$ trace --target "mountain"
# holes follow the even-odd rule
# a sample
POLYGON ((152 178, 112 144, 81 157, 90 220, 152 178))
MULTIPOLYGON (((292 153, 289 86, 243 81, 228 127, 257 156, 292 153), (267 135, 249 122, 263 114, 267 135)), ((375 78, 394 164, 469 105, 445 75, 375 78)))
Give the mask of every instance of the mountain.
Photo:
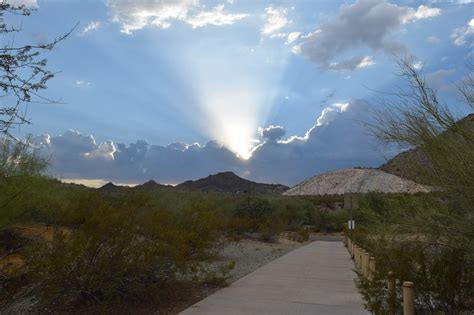
POLYGON ((278 184, 268 184, 258 183, 244 179, 231 172, 222 172, 194 181, 190 180, 177 185, 176 188, 181 190, 188 191, 199 190, 197 191, 212 192, 237 193, 247 192, 280 194, 290 188, 286 186, 278 184))
POLYGON ((132 189, 134 190, 147 192, 151 192, 165 188, 169 187, 173 187, 171 186, 169 186, 158 183, 157 182, 153 180, 149 180, 143 184, 135 186, 132 189))
POLYGON ((98 189, 102 192, 121 192, 126 190, 130 188, 131 187, 115 185, 114 183, 110 182, 109 182, 99 188, 98 189))
POLYGON ((306 180, 285 192, 284 195, 337 195, 349 192, 362 193, 372 192, 395 193, 407 193, 428 192, 429 188, 414 182, 380 170, 374 169, 351 168, 349 169, 342 169, 318 175, 306 180))
MULTIPOLYGON (((416 172, 413 168, 421 166, 429 170, 430 166, 429 160, 426 155, 421 148, 414 148, 407 151, 401 153, 396 156, 384 164, 379 167, 379 169, 388 173, 392 174, 408 179, 416 181, 421 182, 416 176, 416 172)), ((470 131, 474 133, 474 114, 470 114, 459 121, 456 124, 460 125, 470 131)), ((449 130, 443 133, 443 135, 449 134, 449 130)))

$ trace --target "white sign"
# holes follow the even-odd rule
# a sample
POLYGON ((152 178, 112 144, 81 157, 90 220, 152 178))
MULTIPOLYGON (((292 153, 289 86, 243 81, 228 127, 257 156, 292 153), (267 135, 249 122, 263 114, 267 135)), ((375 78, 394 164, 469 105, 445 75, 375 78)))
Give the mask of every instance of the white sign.
POLYGON ((355 221, 353 220, 349 220, 348 223, 348 229, 351 230, 355 229, 355 221))

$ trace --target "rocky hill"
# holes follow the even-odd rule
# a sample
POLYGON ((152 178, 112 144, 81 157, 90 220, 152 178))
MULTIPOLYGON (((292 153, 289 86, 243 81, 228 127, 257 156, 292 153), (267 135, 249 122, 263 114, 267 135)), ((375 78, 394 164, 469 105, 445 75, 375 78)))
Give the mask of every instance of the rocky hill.
POLYGON ((268 184, 258 183, 244 179, 231 172, 222 172, 217 174, 208 176, 208 177, 193 181, 192 180, 184 182, 175 187, 180 190, 191 191, 219 192, 230 193, 240 193, 247 192, 280 194, 289 189, 287 186, 276 184, 268 184))
POLYGON ((104 192, 121 192, 130 188, 131 187, 116 185, 111 182, 109 182, 102 186, 103 187, 98 188, 99 191, 104 192))
MULTIPOLYGON (((420 182, 422 182, 416 175, 417 173, 415 168, 420 166, 426 168, 429 172, 430 165, 429 161, 427 157, 422 148, 415 148, 410 150, 403 152, 399 154, 384 164, 379 167, 380 170, 408 179, 420 182)), ((471 114, 456 122, 464 127, 474 133, 474 114, 471 114)), ((449 130, 442 133, 449 136, 449 130)))
POLYGON ((348 192, 365 193, 372 192, 395 193, 406 193, 429 192, 428 187, 383 171, 375 169, 366 169, 353 168, 349 169, 342 169, 315 176, 299 184, 285 192, 284 195, 334 195, 343 194, 348 192))
POLYGON ((158 183, 157 182, 153 180, 150 180, 140 185, 134 186, 132 189, 136 191, 152 192, 156 190, 167 188, 173 186, 169 186, 158 183))

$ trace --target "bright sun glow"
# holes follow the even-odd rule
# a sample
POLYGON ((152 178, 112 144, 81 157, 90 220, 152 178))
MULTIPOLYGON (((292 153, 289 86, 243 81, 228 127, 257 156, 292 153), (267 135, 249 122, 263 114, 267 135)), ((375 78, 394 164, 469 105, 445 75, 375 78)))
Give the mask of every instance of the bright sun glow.
POLYGON ((189 62, 186 67, 187 74, 193 78, 193 85, 198 101, 198 113, 192 112, 200 118, 193 117, 200 129, 206 133, 210 138, 217 141, 242 159, 249 159, 255 142, 251 140, 256 138, 259 126, 265 126, 277 90, 275 89, 284 69, 283 56, 275 57, 279 62, 269 62, 269 52, 262 49, 261 51, 236 49, 232 47, 224 47, 214 51, 196 52, 188 55, 200 57, 189 62))

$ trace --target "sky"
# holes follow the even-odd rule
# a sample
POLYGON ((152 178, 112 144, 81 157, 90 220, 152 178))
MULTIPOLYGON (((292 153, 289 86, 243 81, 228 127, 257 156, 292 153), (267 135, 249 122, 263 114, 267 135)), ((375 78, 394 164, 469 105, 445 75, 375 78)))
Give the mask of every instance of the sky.
POLYGON ((473 64, 474 2, 469 0, 435 1, 402 0, 313 1, 189 0, 9 0, 13 4, 23 4, 36 9, 31 16, 6 20, 23 26, 22 37, 14 40, 37 43, 48 42, 72 29, 72 34, 47 55, 49 69, 57 72, 42 95, 59 101, 53 104, 30 104, 27 115, 33 123, 16 131, 20 137, 33 136, 32 143, 50 162, 49 174, 65 179, 137 183, 152 179, 165 183, 173 184, 222 171, 231 171, 248 179, 292 185, 316 174, 344 167, 376 167, 398 152, 394 148, 381 145, 369 133, 362 123, 370 121, 373 110, 378 108, 377 96, 403 85, 394 60, 399 56, 410 56, 415 66, 425 75, 427 82, 437 90, 442 101, 461 117, 470 111, 461 103, 455 87, 468 73, 467 63, 473 64))

